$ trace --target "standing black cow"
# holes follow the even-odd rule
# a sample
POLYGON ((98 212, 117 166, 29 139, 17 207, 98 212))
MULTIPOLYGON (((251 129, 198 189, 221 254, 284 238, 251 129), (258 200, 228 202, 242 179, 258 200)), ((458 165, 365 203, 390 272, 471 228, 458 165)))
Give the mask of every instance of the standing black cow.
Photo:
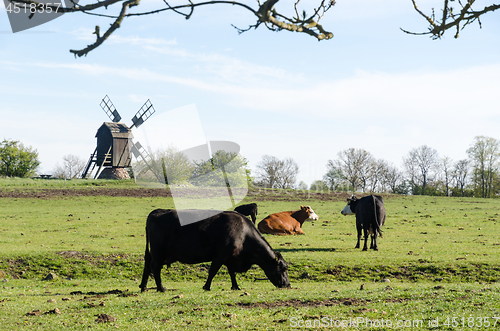
POLYGON ((273 284, 278 288, 290 287, 287 271, 288 266, 280 253, 276 253, 247 218, 234 211, 227 211, 208 217, 206 215, 213 215, 214 210, 184 210, 183 215, 202 220, 181 227, 176 210, 157 209, 151 212, 147 218, 146 235, 145 263, 142 280, 140 285, 141 291, 146 291, 149 274, 153 274, 157 287, 157 291, 166 291, 162 285, 160 273, 163 265, 169 266, 174 262, 178 261, 182 263, 192 264, 212 261, 208 277, 203 289, 210 290, 212 280, 222 265, 226 265, 231 279, 233 291, 239 289, 235 276, 235 272, 245 272, 254 264, 259 265, 273 284))
POLYGON ((251 203, 249 204, 241 205, 235 208, 234 210, 237 212, 246 216, 251 216, 252 221, 254 224, 255 226, 256 221, 256 217, 258 212, 258 208, 256 203, 251 203))
POLYGON ((347 199, 347 204, 341 212, 344 215, 349 215, 356 214, 356 224, 358 237, 357 238, 357 244, 354 248, 359 248, 362 231, 364 231, 364 244, 363 251, 367 251, 367 240, 369 233, 371 236, 371 242, 370 249, 378 250, 377 241, 377 235, 382 236, 381 228, 384 224, 386 216, 383 199, 381 196, 371 195, 358 199, 354 195, 349 199, 347 199))

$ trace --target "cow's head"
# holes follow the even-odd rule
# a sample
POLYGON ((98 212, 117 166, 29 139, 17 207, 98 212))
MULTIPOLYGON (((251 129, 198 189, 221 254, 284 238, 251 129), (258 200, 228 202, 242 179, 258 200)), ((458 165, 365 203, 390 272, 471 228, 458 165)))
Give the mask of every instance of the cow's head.
POLYGON ((320 218, 319 217, 312 209, 311 206, 300 206, 300 209, 306 212, 307 214, 306 222, 307 221, 316 221, 320 218))
POLYGON ((290 283, 287 270, 288 270, 288 266, 286 262, 280 253, 275 253, 275 258, 270 262, 272 263, 263 269, 265 273, 268 278, 272 283, 274 285, 279 288, 290 288, 290 283))
POLYGON ((353 196, 352 194, 351 198, 348 198, 347 200, 347 204, 341 212, 341 214, 345 216, 346 215, 351 215, 355 214, 353 210, 351 208, 351 203, 357 201, 357 199, 354 194, 353 196))

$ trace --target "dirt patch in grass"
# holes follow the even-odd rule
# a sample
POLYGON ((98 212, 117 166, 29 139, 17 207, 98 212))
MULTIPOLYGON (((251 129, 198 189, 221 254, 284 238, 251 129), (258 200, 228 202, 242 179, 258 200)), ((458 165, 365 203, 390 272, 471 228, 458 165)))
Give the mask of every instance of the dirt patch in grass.
MULTIPOLYGON (((0 198, 28 198, 47 199, 71 197, 98 196, 125 197, 172 197, 170 190, 166 188, 117 188, 95 187, 80 187, 78 188, 62 188, 18 189, 0 190, 0 198)), ((344 201, 352 195, 350 193, 342 192, 308 192, 296 190, 286 190, 260 189, 250 188, 247 194, 246 201, 305 201, 309 200, 332 201, 344 201)), ((207 188, 188 187, 176 189, 176 196, 183 197, 210 197, 225 196, 226 192, 207 188)))
POLYGON ((125 197, 171 197, 170 191, 163 189, 144 189, 140 188, 136 189, 108 188, 101 188, 57 189, 47 189, 32 189, 25 190, 17 189, 6 191, 0 191, 0 198, 31 198, 46 199, 85 196, 102 196, 125 197))
POLYGON ((318 300, 304 301, 297 299, 292 299, 283 301, 267 302, 257 302, 253 303, 241 302, 233 304, 228 304, 228 306, 237 306, 245 308, 263 308, 270 309, 268 308, 289 307, 293 307, 297 308, 304 307, 320 307, 340 305, 366 305, 367 301, 362 299, 348 298, 344 298, 342 299, 332 299, 318 300))
MULTIPOLYGON (((263 308, 267 309, 271 308, 290 307, 300 308, 305 307, 311 307, 315 308, 320 307, 324 307, 340 305, 351 306, 362 306, 367 304, 371 302, 371 299, 347 298, 343 298, 333 299, 303 301, 298 299, 292 299, 283 301, 265 302, 257 302, 251 303, 245 302, 241 302, 233 304, 228 304, 228 306, 236 306, 244 308, 263 308)), ((388 302, 403 302, 411 300, 410 298, 388 298, 381 301, 388 302)))

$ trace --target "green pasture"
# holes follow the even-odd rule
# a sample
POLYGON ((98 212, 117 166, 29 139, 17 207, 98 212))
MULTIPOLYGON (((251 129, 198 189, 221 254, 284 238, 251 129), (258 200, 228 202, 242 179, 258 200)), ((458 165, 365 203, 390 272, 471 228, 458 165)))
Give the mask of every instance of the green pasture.
MULTIPOLYGON (((231 291, 229 278, 224 266, 215 278, 210 293, 202 290, 209 264, 189 265, 175 264, 162 274, 167 293, 139 292, 145 243, 144 228, 147 214, 155 208, 173 208, 173 199, 156 197, 135 198, 131 197, 85 196, 42 198, 0 198, 0 323, 3 329, 120 329, 141 330, 190 329, 319 329, 382 329, 380 323, 393 323, 389 328, 424 329, 450 329, 491 328, 500 316, 500 262, 499 199, 456 198, 416 196, 384 196, 387 215, 383 238, 379 239, 379 252, 354 249, 356 242, 355 217, 339 214, 346 203, 332 193, 330 198, 313 194, 297 196, 292 192, 275 193, 264 191, 251 193, 244 202, 257 202, 259 206, 258 221, 273 212, 298 209, 301 204, 310 205, 320 217, 318 221, 304 223, 304 236, 264 236, 274 249, 281 252, 288 263, 292 289, 275 289, 258 266, 236 276, 242 291, 231 291), (99 313, 114 316, 116 321, 96 322, 99 313), (54 280, 42 280, 51 272, 57 276, 54 280), (347 320, 352 324, 341 326, 347 320)), ((34 185, 32 180, 15 183, 0 179, 0 190, 60 188, 71 181, 46 181, 34 185)), ((133 188, 133 182, 119 183, 102 181, 99 186, 133 188)), ((97 181, 81 181, 74 189, 91 189, 97 181)), ((204 200, 201 205, 208 206, 210 201, 204 200)), ((154 287, 154 281, 150 279, 149 287, 154 287)))

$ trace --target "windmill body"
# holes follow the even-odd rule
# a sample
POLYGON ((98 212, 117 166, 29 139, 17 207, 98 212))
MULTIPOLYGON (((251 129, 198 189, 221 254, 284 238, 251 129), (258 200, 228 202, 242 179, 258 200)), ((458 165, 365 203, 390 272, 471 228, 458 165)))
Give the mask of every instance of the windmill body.
POLYGON ((131 157, 130 152, 133 136, 130 128, 122 123, 104 122, 98 130, 96 135, 97 141, 97 164, 105 167, 124 168, 131 166, 131 157))
POLYGON ((95 137, 97 138, 97 147, 91 155, 82 174, 82 178, 86 178, 91 177, 94 169, 98 167, 97 171, 94 178, 100 178, 104 175, 114 174, 118 173, 123 174, 126 178, 130 178, 124 168, 131 167, 132 158, 131 151, 135 157, 141 156, 144 160, 149 157, 142 147, 139 143, 134 144, 132 130, 133 126, 138 127, 155 112, 154 108, 148 99, 145 103, 133 118, 131 127, 119 122, 122 119, 107 95, 101 102, 101 107, 113 122, 104 122, 98 130, 95 137))

